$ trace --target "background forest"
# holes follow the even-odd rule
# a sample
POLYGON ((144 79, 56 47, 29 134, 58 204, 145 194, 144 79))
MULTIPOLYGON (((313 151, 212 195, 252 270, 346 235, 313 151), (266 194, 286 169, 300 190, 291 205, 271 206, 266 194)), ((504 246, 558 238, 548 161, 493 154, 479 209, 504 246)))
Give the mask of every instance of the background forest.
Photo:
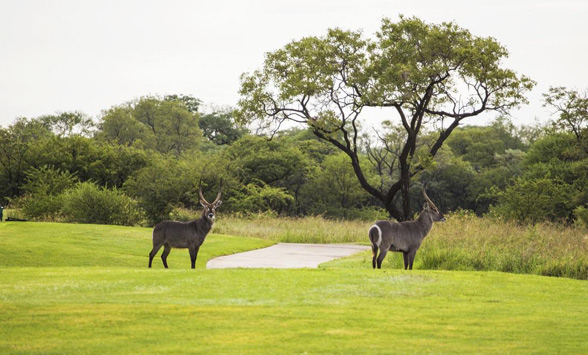
MULTIPOLYGON (((0 128, 0 203, 17 211, 17 217, 38 220, 129 225, 152 225, 164 219, 189 219, 199 212, 198 183, 201 177, 205 196, 215 196, 219 182, 223 180, 223 213, 239 215, 320 216, 333 219, 354 219, 371 220, 390 217, 380 203, 361 188, 347 156, 335 147, 318 139, 309 129, 282 130, 271 138, 254 134, 245 127, 237 124, 232 109, 201 110, 201 101, 190 96, 173 95, 163 97, 145 97, 108 108, 96 122, 80 112, 67 112, 33 118, 18 118, 10 127, 0 128)), ((466 210, 482 215, 528 223, 547 221, 586 225, 588 221, 588 144, 584 122, 587 112, 573 109, 587 99, 576 91, 558 88, 545 95, 545 104, 557 111, 553 121, 544 125, 516 126, 509 118, 499 117, 487 126, 462 125, 454 130, 432 162, 427 162, 427 169, 415 176, 411 185, 411 208, 416 213, 420 211, 422 182, 430 180, 427 186, 428 194, 443 212, 466 210)), ((368 179, 376 184, 380 176, 377 156, 385 152, 385 145, 378 150, 366 144, 360 158, 368 179)), ((391 126, 379 135, 392 142, 401 134, 391 126)), ((439 132, 432 130, 422 135, 419 148, 439 132)), ((423 159, 417 152, 414 159, 423 159)))

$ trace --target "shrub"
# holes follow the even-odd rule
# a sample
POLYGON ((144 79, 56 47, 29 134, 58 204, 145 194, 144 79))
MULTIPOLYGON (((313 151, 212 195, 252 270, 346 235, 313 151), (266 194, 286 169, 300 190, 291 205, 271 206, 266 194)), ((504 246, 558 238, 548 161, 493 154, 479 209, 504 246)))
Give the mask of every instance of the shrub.
POLYGON ((90 182, 85 182, 77 185, 73 188, 67 191, 63 196, 63 206, 62 210, 65 217, 68 221, 82 223, 108 224, 125 225, 135 225, 140 223, 143 219, 143 213, 138 207, 136 202, 132 199, 116 189, 111 190, 99 187, 95 184, 90 182))
POLYGON ((230 201, 235 211, 245 213, 258 213, 266 211, 273 211, 279 214, 288 209, 288 207, 294 203, 294 197, 287 193, 285 189, 270 186, 259 180, 255 183, 251 183, 245 186, 242 191, 235 194, 236 196, 232 197, 230 201))
POLYGON ((55 221, 59 219, 63 202, 62 192, 74 185, 77 179, 74 174, 61 170, 52 166, 45 165, 39 168, 31 168, 26 173, 26 181, 23 187, 25 195, 15 202, 20 207, 26 218, 55 221))
POLYGON ((168 219, 174 207, 180 205, 180 200, 194 185, 193 179, 186 175, 184 167, 173 160, 167 160, 162 157, 153 157, 151 165, 141 169, 133 174, 124 184, 124 191, 138 201, 140 206, 145 212, 150 224, 156 224, 161 221, 168 219))
POLYGON ((63 203, 63 195, 25 195, 16 202, 17 207, 19 207, 26 218, 35 220, 56 221, 60 219, 61 211, 63 203))
POLYGON ((588 208, 587 208, 583 206, 578 206, 574 211, 574 215, 576 219, 574 224, 587 228, 588 226, 588 208))
POLYGON ((535 223, 547 220, 558 221, 569 218, 571 213, 570 203, 572 194, 570 190, 570 186, 558 179, 553 179, 548 177, 537 179, 529 179, 519 178, 514 180, 514 184, 507 187, 505 191, 500 191, 494 190, 487 195, 493 194, 497 199, 497 205, 491 207, 490 214, 495 217, 501 217, 507 220, 512 220, 520 222, 535 223))

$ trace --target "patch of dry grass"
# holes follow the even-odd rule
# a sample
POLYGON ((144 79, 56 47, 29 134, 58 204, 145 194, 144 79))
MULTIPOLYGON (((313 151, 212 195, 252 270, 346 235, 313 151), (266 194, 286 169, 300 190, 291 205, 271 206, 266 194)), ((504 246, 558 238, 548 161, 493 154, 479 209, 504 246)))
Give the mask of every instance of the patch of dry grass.
MULTIPOLYGON (((449 214, 447 223, 438 223, 423 242, 416 259, 416 267, 427 269, 462 270, 489 270, 588 279, 588 229, 547 223, 526 226, 510 222, 478 217, 467 213, 449 214)), ((290 218, 278 218, 263 216, 251 218, 238 218, 224 215, 220 217, 215 229, 216 233, 262 238, 280 242, 313 243, 357 243, 368 244, 367 231, 373 222, 328 220, 320 217, 290 218)), ((386 261, 392 263, 391 267, 400 268, 402 263, 401 258, 392 253, 386 261)), ((371 268, 371 252, 363 255, 371 268)))
POLYGON ((335 220, 325 219, 321 217, 287 218, 280 218, 261 216, 246 218, 230 216, 221 216, 215 225, 214 229, 215 233, 253 237, 267 239, 279 242, 302 243, 316 243, 320 244, 335 243, 368 243, 367 231, 373 222, 335 220))
POLYGON ((491 270, 520 273, 527 273, 551 276, 559 276, 583 279, 588 279, 588 229, 549 223, 530 225, 523 225, 465 214, 451 216, 447 223, 436 226, 431 234, 423 244, 420 254, 424 268, 463 270, 491 270))

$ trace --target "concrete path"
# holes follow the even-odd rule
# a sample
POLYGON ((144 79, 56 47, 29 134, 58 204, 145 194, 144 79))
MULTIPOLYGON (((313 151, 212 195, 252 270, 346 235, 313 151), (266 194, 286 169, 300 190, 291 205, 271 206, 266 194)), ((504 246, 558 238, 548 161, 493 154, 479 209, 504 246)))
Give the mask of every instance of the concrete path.
POLYGON ((368 246, 364 246, 347 244, 308 244, 286 243, 280 243, 270 247, 231 255, 214 258, 208 261, 207 266, 208 269, 219 268, 317 268, 319 264, 335 259, 349 256, 362 251, 370 249, 368 246))

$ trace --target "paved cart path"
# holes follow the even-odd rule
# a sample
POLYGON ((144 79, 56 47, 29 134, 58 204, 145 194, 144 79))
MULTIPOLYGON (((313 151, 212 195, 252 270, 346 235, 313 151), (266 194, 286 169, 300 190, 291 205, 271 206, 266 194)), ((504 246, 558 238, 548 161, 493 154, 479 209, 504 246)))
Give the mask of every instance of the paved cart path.
POLYGON ((231 255, 214 258, 208 261, 207 266, 208 269, 219 268, 317 268, 319 264, 335 259, 349 256, 362 251, 370 249, 370 247, 366 246, 346 244, 309 244, 287 243, 280 243, 270 247, 231 255))

